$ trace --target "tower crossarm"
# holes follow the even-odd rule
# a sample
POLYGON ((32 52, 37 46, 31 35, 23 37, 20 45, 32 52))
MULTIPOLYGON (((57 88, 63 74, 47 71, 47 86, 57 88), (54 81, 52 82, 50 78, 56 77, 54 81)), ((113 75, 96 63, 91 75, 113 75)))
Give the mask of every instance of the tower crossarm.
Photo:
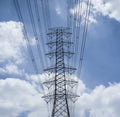
MULTIPOLYGON (((57 41, 49 41, 49 42, 45 44, 49 45, 47 46, 51 48, 55 46, 56 42, 57 41)), ((69 46, 73 45, 73 42, 67 41, 63 41, 63 44, 66 46, 71 47, 69 46)))
MULTIPOLYGON (((77 86, 75 85, 79 82, 78 81, 72 80, 66 80, 65 82, 67 83, 65 84, 73 88, 75 86, 77 86)), ((50 80, 43 82, 44 85, 49 88, 53 86, 54 86, 54 84, 55 80, 50 80)))
MULTIPOLYGON (((76 68, 72 67, 64 67, 65 72, 68 73, 73 74, 75 72, 76 68)), ((45 71, 48 72, 46 71, 51 72, 55 72, 56 68, 57 67, 51 67, 43 70, 45 71)))
MULTIPOLYGON (((67 99, 69 99, 74 102, 74 100, 75 102, 77 98, 80 97, 80 96, 73 93, 69 93, 67 94, 57 94, 56 96, 60 98, 64 96, 62 95, 66 95, 67 97, 67 99)), ((54 94, 47 94, 41 97, 45 99, 46 102, 47 100, 47 102, 54 99, 54 94)))
MULTIPOLYGON (((69 51, 64 52, 66 51, 62 52, 64 53, 64 55, 70 58, 74 53, 69 51)), ((50 52, 45 54, 50 57, 50 58, 54 56, 55 56, 56 52, 50 52)))

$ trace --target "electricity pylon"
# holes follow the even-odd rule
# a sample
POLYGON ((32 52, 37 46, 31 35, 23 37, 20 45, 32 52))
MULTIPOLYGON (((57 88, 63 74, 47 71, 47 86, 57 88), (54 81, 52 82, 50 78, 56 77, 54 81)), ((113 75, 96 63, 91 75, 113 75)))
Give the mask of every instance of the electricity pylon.
POLYGON ((73 55, 74 53, 70 51, 70 48, 73 44, 74 43, 70 41, 71 34, 69 29, 64 27, 61 27, 57 28, 52 28, 48 30, 50 31, 48 34, 49 39, 47 44, 51 51, 48 53, 45 54, 51 59, 54 59, 54 63, 48 68, 44 70, 47 72, 49 73, 47 74, 54 74, 52 79, 51 77, 48 81, 44 82, 44 85, 48 87, 48 88, 52 88, 52 92, 50 92, 42 97, 47 101, 47 103, 51 101, 53 102, 52 105, 51 117, 71 117, 70 114, 70 104, 69 106, 70 101, 75 101, 78 96, 72 92, 72 89, 77 83, 78 82, 72 79, 68 79, 70 78, 68 76, 72 75, 75 71, 77 69, 70 66, 71 65, 66 65, 67 59, 69 62, 69 60, 73 55))

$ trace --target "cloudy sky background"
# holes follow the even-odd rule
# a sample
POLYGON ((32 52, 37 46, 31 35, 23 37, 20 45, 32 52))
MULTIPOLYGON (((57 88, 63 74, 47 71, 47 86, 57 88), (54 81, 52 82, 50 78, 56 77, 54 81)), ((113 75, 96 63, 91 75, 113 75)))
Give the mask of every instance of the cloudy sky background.
MULTIPOLYGON (((79 80, 78 93, 80 97, 76 103, 75 110, 75 117, 120 117, 120 110, 119 112, 120 104, 120 70, 120 51, 119 53, 120 47, 120 12, 120 0, 92 0, 92 5, 93 5, 91 18, 87 38, 87 40, 82 69, 81 76, 79 80)), ((24 40, 23 31, 23 24, 20 22, 18 20, 13 1, 11 0, 0 0, 0 117, 36 117, 41 116, 48 117, 46 103, 41 98, 42 94, 42 90, 38 85, 37 77, 34 71, 29 55, 27 51, 26 44, 24 40)), ((64 9, 62 2, 56 1, 58 0, 54 0, 50 3, 54 6, 51 10, 55 12, 53 15, 59 17, 57 21, 52 17, 53 22, 53 26, 59 23, 59 20, 62 21, 61 24, 64 25, 64 21, 66 19, 63 13, 64 9)), ((36 46, 36 42, 33 35, 31 35, 31 31, 29 28, 29 23, 27 22, 28 18, 25 18, 31 45, 34 50, 36 46)), ((71 8, 71 13, 78 8, 77 4, 72 10, 71 8)), ((43 74, 39 74, 41 79, 45 77, 43 74)), ((22 11, 26 10, 25 9, 23 4, 22 11)), ((41 66, 38 67, 41 68, 41 66)))

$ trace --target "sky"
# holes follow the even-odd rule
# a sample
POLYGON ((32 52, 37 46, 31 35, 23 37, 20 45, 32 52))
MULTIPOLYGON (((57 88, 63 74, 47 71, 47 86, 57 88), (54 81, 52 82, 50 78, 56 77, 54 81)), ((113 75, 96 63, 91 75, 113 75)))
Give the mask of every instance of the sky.
MULTIPOLYGON (((92 0, 92 7, 91 11, 89 27, 88 28, 87 39, 82 67, 81 75, 79 79, 78 89, 77 92, 80 96, 75 105, 74 113, 73 117, 120 117, 120 110, 119 112, 120 104, 120 92, 119 94, 120 86, 120 61, 119 63, 120 57, 120 39, 119 41, 120 33, 120 10, 119 3, 120 5, 120 0, 92 0)), ((47 106, 46 102, 40 97, 44 94, 37 78, 39 75, 40 81, 44 80, 47 76, 42 71, 42 64, 39 62, 36 49, 36 41, 31 29, 30 20, 26 8, 26 4, 24 0, 19 1, 22 9, 23 16, 27 30, 28 35, 32 49, 36 58, 37 63, 39 70, 39 74, 36 74, 32 65, 32 63, 28 53, 24 35, 23 34, 23 23, 19 21, 13 0, 0 0, 0 117, 38 117, 38 115, 48 117, 47 106)), ((51 0, 50 4, 51 8, 51 18, 52 26, 61 26, 65 25, 66 18, 65 13, 65 5, 63 0, 59 1, 57 0, 51 0)), ((77 4, 70 10, 72 15, 74 15, 74 10, 78 9, 78 4, 77 4)), ((38 6, 41 6, 40 1, 39 2, 38 6)), ((45 59, 44 57, 44 62, 46 62, 45 59)))

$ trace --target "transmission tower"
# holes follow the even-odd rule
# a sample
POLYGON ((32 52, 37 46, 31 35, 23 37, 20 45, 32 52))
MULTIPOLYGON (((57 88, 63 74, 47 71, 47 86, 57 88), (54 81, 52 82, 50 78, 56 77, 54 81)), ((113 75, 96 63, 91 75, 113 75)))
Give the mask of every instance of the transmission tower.
POLYGON ((67 66, 67 63, 74 53, 70 51, 72 49, 70 49, 73 44, 74 43, 70 41, 71 34, 69 29, 64 27, 60 27, 58 28, 53 28, 49 29, 48 37, 48 41, 47 44, 49 48, 50 52, 46 53, 46 55, 51 59, 49 60, 53 59, 53 62, 49 68, 45 69, 46 73, 47 71, 49 75, 52 74, 52 78, 48 78, 50 79, 45 82, 44 81, 44 85, 48 87, 48 89, 51 89, 48 94, 44 95, 43 97, 46 101, 48 103, 52 101, 52 106, 51 117, 71 117, 70 114, 70 101, 74 101, 73 102, 77 99, 78 96, 72 92, 72 89, 76 86, 77 82, 71 78, 68 77, 73 74, 75 72, 76 68, 70 66, 69 63, 67 66))

